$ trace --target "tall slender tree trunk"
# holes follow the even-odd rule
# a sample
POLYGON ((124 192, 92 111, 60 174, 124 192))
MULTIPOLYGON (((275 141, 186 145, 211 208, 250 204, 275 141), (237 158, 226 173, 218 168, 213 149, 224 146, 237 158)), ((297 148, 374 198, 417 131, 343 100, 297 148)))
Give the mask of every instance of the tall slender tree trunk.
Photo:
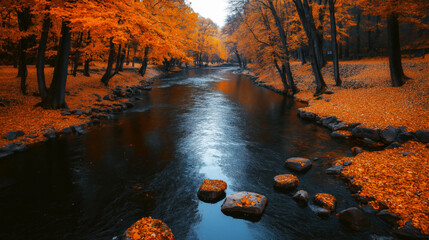
MULTIPOLYGON (((19 43, 19 64, 18 75, 21 79, 21 91, 23 94, 27 94, 27 86, 26 81, 28 73, 27 66, 27 54, 26 52, 28 48, 29 38, 28 36, 24 36, 26 37, 21 37, 19 43)), ((31 17, 30 8, 28 7, 24 7, 23 9, 17 12, 19 29, 22 33, 27 31, 31 25, 31 17)))
POLYGON ((298 90, 294 82, 290 66, 289 55, 289 53, 287 41, 287 34, 284 29, 282 25, 273 3, 272 0, 268 1, 270 8, 270 10, 274 18, 276 25, 280 38, 282 45, 284 56, 282 57, 283 59, 283 66, 286 73, 289 84, 289 88, 291 89, 293 95, 294 94, 298 92, 298 90))
POLYGON ((359 59, 360 57, 360 31, 361 15, 361 11, 360 9, 356 10, 358 11, 357 16, 356 31, 357 35, 356 42, 356 59, 359 59))
POLYGON ((315 43, 317 42, 317 38, 315 26, 311 8, 309 5, 307 0, 303 0, 303 2, 300 0, 293 0, 307 36, 310 53, 310 58, 312 67, 316 82, 316 91, 315 95, 319 95, 323 93, 326 89, 326 84, 321 73, 321 66, 319 65, 317 57, 315 51, 315 43))
POLYGON ((300 47, 298 50, 298 55, 301 61, 301 64, 304 65, 306 64, 306 61, 303 49, 303 47, 300 47))
POLYGON ((134 53, 133 57, 132 66, 134 69, 135 65, 136 56, 138 45, 135 45, 134 48, 134 53))
POLYGON ((336 28, 335 9, 335 4, 336 0, 329 0, 330 21, 331 23, 331 46, 333 54, 334 75, 335 83, 336 81, 336 86, 341 86, 342 82, 340 77, 339 68, 338 48, 336 36, 337 36, 336 28))
MULTIPOLYGON (((90 56, 86 56, 85 62, 84 63, 84 67, 83 74, 84 76, 89 77, 90 75, 90 64, 91 60, 90 56)), ((89 30, 88 32, 88 36, 86 42, 87 47, 91 42, 91 35, 89 30)))
POLYGON ((39 42, 38 52, 37 59, 36 68, 37 66, 37 78, 39 91, 42 101, 42 103, 45 102, 48 95, 48 91, 46 85, 44 68, 45 66, 45 54, 47 46, 47 42, 51 23, 51 20, 49 14, 48 14, 44 17, 43 21, 41 38, 39 42))
POLYGON ((146 72, 148 64, 148 56, 150 48, 151 47, 147 46, 145 48, 144 55, 141 68, 139 70, 139 74, 140 72, 141 76, 144 76, 146 72))
POLYGON ((241 58, 241 57, 239 53, 237 48, 235 48, 234 52, 235 52, 237 59, 238 62, 241 70, 242 69, 244 68, 241 58))
POLYGON ((119 44, 118 54, 117 55, 116 59, 115 72, 114 70, 113 76, 119 73, 120 69, 121 59, 122 51, 121 53, 122 49, 122 44, 119 44))
POLYGON ((319 0, 318 2, 321 6, 319 9, 319 19, 318 19, 320 23, 317 29, 316 33, 317 39, 316 37, 317 42, 315 42, 315 48, 316 56, 318 60, 318 62, 321 68, 325 66, 326 64, 326 60, 323 53, 324 35, 323 37, 324 29, 324 21, 326 9, 326 6, 327 0, 319 0))
POLYGON ((72 74, 75 78, 76 77, 80 59, 80 50, 82 43, 83 38, 83 34, 81 31, 78 35, 78 38, 76 42, 76 48, 73 59, 73 69, 72 74))
POLYGON ((111 37, 109 41, 110 41, 110 48, 108 60, 108 65, 106 69, 106 71, 101 80, 101 82, 105 84, 107 86, 111 77, 111 72, 113 68, 113 66, 115 59, 115 46, 113 42, 113 37, 111 37))
POLYGON ((129 66, 130 60, 129 61, 130 50, 131 46, 129 44, 127 48, 126 61, 126 65, 129 66))
POLYGON ((401 59, 401 51, 400 44, 399 27, 398 16, 392 12, 388 18, 388 24, 387 28, 388 32, 388 47, 389 63, 391 76, 392 86, 394 87, 398 87, 402 86, 405 82, 405 77, 402 66, 401 59))
POLYGON ((284 70, 284 65, 281 66, 283 67, 280 67, 276 58, 274 58, 274 64, 277 70, 277 71, 279 74, 284 88, 284 92, 287 93, 289 88, 287 81, 287 77, 284 70))
POLYGON ((51 109, 66 108, 65 96, 67 76, 68 70, 68 63, 70 52, 71 42, 71 38, 70 29, 67 22, 63 20, 62 25, 60 44, 59 43, 57 56, 52 82, 48 91, 48 95, 46 101, 42 103, 43 107, 51 109))

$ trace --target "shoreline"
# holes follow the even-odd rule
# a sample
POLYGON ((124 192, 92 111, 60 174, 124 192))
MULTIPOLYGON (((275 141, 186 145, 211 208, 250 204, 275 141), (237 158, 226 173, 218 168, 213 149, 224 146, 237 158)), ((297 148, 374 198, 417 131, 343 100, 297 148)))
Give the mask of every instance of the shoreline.
MULTIPOLYGON (((113 114, 119 113, 134 107, 135 103, 142 100, 141 96, 143 92, 152 90, 151 86, 156 78, 160 78, 168 74, 153 66, 148 68, 148 72, 145 77, 141 77, 138 73, 136 68, 128 68, 113 78, 107 87, 103 85, 98 81, 89 83, 93 88, 85 92, 81 86, 72 86, 67 89, 66 101, 69 105, 67 109, 47 110, 40 107, 32 106, 26 100, 31 99, 32 103, 37 100, 38 96, 23 96, 23 98, 28 98, 20 103, 16 100, 6 100, 9 104, 1 108, 0 110, 6 110, 10 105, 14 104, 7 114, 15 118, 8 121, 17 121, 20 113, 13 115, 17 110, 13 108, 23 108, 27 107, 37 112, 44 112, 39 116, 31 119, 28 115, 23 115, 27 124, 34 125, 30 131, 24 132, 25 127, 21 127, 19 122, 16 128, 3 129, 0 148, 0 159, 13 155, 16 152, 20 152, 25 150, 33 145, 45 142, 51 139, 55 139, 73 134, 77 136, 86 134, 88 127, 101 124, 101 120, 111 119, 113 114), (38 119, 46 120, 47 123, 43 124, 39 123, 38 119), (90 90, 97 90, 91 93, 90 90)), ((98 77, 101 71, 93 71, 92 75, 98 77)), ((76 78, 83 78, 79 74, 76 78)), ((76 80, 69 76, 72 81, 76 80)))
MULTIPOLYGON (((347 157, 336 161, 326 173, 342 178, 352 194, 360 205, 371 208, 376 215, 390 224, 394 230, 395 234, 401 237, 421 239, 429 239, 429 211, 424 199, 429 199, 428 186, 412 188, 416 193, 418 200, 411 196, 410 191, 406 185, 400 185, 401 189, 396 190, 406 197, 399 194, 383 194, 395 188, 395 180, 389 179, 389 173, 382 169, 378 169, 376 164, 382 165, 390 161, 389 167, 393 170, 404 170, 400 167, 394 167, 396 160, 400 166, 404 161, 408 162, 412 161, 416 162, 421 161, 417 166, 413 165, 405 169, 411 174, 425 173, 429 169, 418 169, 424 165, 424 159, 429 159, 429 129, 420 129, 413 131, 407 131, 407 127, 403 126, 397 127, 389 126, 385 128, 373 128, 357 122, 347 122, 333 114, 323 115, 311 110, 312 104, 317 101, 322 103, 318 105, 329 104, 329 101, 324 100, 336 94, 335 91, 328 91, 320 96, 306 98, 293 96, 294 101, 308 103, 306 107, 298 109, 297 115, 302 119, 330 130, 332 139, 357 142, 359 147, 353 147, 353 157, 347 157), (413 210, 404 210, 404 204, 413 210), (377 169, 373 171, 369 171, 370 168, 377 169), (380 159, 380 161, 373 161, 373 159, 380 159), (369 151, 364 150, 360 147, 367 149, 369 151), (391 196, 394 200, 390 200, 391 196)), ((286 96, 285 92, 262 80, 251 70, 245 70, 241 73, 249 76, 253 83, 276 93, 286 96)), ((417 183, 425 182, 425 178, 421 180, 418 174, 417 183)), ((414 186, 416 180, 414 178, 414 183, 405 182, 414 186)), ((394 177, 401 178, 401 172, 394 177)))

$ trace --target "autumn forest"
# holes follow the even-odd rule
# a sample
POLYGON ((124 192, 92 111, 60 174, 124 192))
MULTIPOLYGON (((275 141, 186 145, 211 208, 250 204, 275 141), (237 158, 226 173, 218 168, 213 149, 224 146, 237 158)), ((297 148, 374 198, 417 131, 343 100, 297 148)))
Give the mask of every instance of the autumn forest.
POLYGON ((212 1, 187 0, 0 0, 0 207, 0 239, 353 239, 429 239, 429 4, 426 0, 235 0, 212 1))

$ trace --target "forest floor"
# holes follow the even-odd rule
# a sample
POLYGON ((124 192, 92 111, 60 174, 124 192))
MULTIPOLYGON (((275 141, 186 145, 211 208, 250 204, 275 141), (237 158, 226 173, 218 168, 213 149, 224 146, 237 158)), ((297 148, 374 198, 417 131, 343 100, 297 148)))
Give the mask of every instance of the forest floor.
MULTIPOLYGON (((21 94, 20 89, 20 79, 16 77, 18 70, 10 66, 0 66, 0 148, 12 142, 31 144, 37 142, 45 140, 44 133, 47 129, 53 128, 59 131, 72 125, 78 126, 87 123, 91 116, 83 115, 74 115, 62 116, 62 110, 49 110, 35 106, 41 101, 40 97, 35 95, 38 91, 35 66, 28 66, 28 76, 27 81, 28 87, 28 95, 21 94), (11 131, 23 131, 26 135, 11 141, 6 140, 3 136, 11 131)), ((110 94, 116 86, 132 86, 139 85, 141 80, 148 80, 164 73, 154 66, 149 66, 144 77, 142 77, 138 74, 137 69, 127 69, 128 67, 124 65, 124 71, 114 76, 110 81, 108 87, 104 86, 100 81, 103 74, 103 65, 95 63, 92 67, 91 77, 84 77, 82 72, 78 72, 76 77, 69 75, 67 80, 66 93, 66 102, 70 110, 77 110, 84 111, 90 108, 104 104, 118 103, 125 100, 109 101, 103 99, 103 96, 110 94), (98 94, 102 98, 97 101, 98 97, 94 94, 98 94)), ((48 87, 53 74, 53 68, 47 67, 45 71, 48 87)))
MULTIPOLYGON (((292 63, 292 72, 297 85, 300 91, 295 97, 299 101, 309 102, 309 106, 302 110, 311 112, 321 117, 337 116, 338 120, 349 124, 360 123, 369 128, 378 129, 384 129, 390 125, 397 128, 405 126, 410 133, 419 130, 429 130, 429 55, 424 59, 403 59, 404 73, 411 78, 405 85, 399 88, 391 87, 389 67, 387 58, 357 60, 340 62, 340 73, 343 83, 343 87, 336 87, 333 77, 333 67, 332 62, 322 69, 322 73, 329 89, 335 92, 331 95, 325 95, 317 100, 313 95, 315 91, 314 77, 309 63, 302 65, 297 62, 292 63)), ((342 159, 354 163, 343 170, 343 174, 353 175, 355 184, 363 186, 360 196, 377 200, 371 202, 373 207, 377 208, 381 204, 388 207, 390 212, 399 215, 402 219, 398 222, 400 226, 404 226, 406 222, 410 222, 425 234, 429 234, 429 146, 419 142, 409 142, 398 148, 380 151, 365 152, 352 158, 342 159), (411 152, 405 156, 400 152, 411 152)), ((250 75, 256 75, 258 82, 280 90, 284 89, 275 69, 257 69, 257 66, 249 66, 255 70, 250 75)))

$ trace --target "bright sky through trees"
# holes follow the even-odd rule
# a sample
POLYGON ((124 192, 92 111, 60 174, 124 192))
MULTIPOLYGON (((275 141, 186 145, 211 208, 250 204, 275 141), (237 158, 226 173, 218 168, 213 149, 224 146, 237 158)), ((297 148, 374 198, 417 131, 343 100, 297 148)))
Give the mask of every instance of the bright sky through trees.
POLYGON ((209 18, 220 27, 224 27, 225 21, 227 14, 226 7, 227 9, 227 0, 189 0, 194 11, 206 18, 209 18))

